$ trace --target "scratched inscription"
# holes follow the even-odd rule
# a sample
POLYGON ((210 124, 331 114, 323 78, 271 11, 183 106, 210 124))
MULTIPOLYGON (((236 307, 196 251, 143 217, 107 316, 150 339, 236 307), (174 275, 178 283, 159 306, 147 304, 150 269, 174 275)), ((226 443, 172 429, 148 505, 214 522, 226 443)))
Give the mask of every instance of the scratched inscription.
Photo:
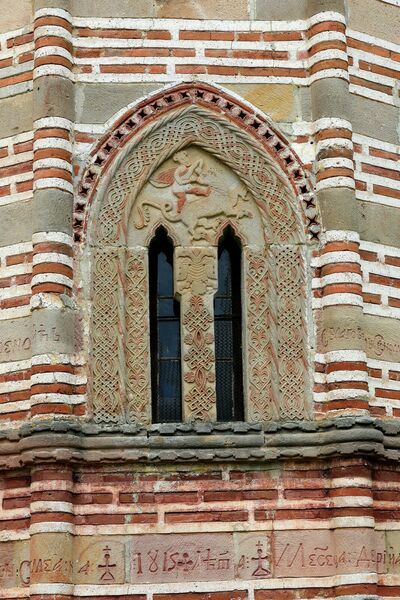
POLYGON ((29 556, 29 541, 0 543, 0 589, 29 586, 36 582, 53 581, 81 584, 114 585, 126 583, 169 583, 187 581, 259 580, 268 578, 301 577, 323 577, 341 574, 364 573, 389 573, 400 574, 400 531, 378 532, 366 528, 357 530, 347 529, 305 531, 243 532, 199 534, 157 534, 125 536, 84 536, 76 538, 71 559, 60 554, 44 552, 42 556, 29 556))

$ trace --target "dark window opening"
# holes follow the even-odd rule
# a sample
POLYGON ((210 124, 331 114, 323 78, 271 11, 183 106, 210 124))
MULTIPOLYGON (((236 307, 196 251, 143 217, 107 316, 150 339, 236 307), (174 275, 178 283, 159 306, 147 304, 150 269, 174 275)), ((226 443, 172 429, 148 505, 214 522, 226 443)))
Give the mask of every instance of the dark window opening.
POLYGON ((164 228, 159 227, 149 247, 149 273, 151 374, 152 402, 152 414, 153 422, 178 422, 182 419, 181 396, 181 353, 180 330, 180 305, 174 297, 173 282, 173 245, 164 228))
POLYGON ((242 318, 241 295, 241 249, 232 229, 228 227, 221 238, 218 248, 218 288, 214 300, 215 353, 216 383, 217 415, 218 421, 235 421, 244 419, 243 385, 242 348, 242 318))

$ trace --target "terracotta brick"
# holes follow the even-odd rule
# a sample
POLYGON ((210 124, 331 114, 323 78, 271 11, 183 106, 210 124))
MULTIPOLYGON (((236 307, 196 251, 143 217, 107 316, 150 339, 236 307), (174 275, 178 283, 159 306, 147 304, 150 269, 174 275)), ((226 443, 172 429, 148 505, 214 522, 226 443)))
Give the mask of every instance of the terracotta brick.
POLYGON ((351 283, 335 284, 329 284, 323 287, 323 295, 338 294, 345 293, 362 295, 362 286, 358 284, 351 283))
POLYGON ((111 504, 113 500, 113 497, 111 493, 99 492, 101 493, 84 493, 76 494, 74 499, 74 503, 78 505, 95 504, 111 504))
POLYGON ((350 75, 350 83, 363 87, 364 87, 390 95, 392 95, 392 87, 367 80, 360 77, 357 77, 353 75, 350 75))
POLYGON ((77 35, 80 37, 97 37, 102 38, 137 39, 141 39, 143 36, 143 31, 139 30, 127 29, 99 29, 81 28, 77 28, 77 35))
POLYGON ((374 174, 379 176, 393 179, 396 181, 400 181, 400 171, 395 171, 397 170, 382 167, 363 163, 362 166, 362 171, 367 173, 374 174))
POLYGON ((33 34, 31 33, 27 33, 29 34, 25 34, 17 36, 8 40, 7 41, 7 47, 10 48, 14 46, 22 45, 27 44, 31 42, 33 42, 33 34))
POLYGON ((172 39, 171 33, 169 31, 165 30, 150 30, 152 31, 148 31, 146 35, 147 39, 157 39, 168 40, 172 39))
POLYGON ((389 256, 385 256, 385 260, 384 261, 385 263, 393 266, 400 267, 400 257, 389 256))
POLYGON ((367 368, 366 363, 357 361, 344 361, 340 362, 327 363, 326 367, 326 372, 331 373, 336 371, 349 370, 349 371, 354 370, 360 370, 365 371, 367 368))
POLYGON ((65 49, 73 55, 73 47, 71 43, 67 40, 61 37, 53 36, 45 36, 47 37, 42 37, 35 41, 35 48, 41 48, 49 46, 58 46, 65 49))
POLYGON ((313 74, 317 73, 323 70, 334 69, 341 69, 347 72, 348 66, 347 61, 339 59, 328 59, 322 60, 317 62, 312 65, 310 69, 310 73, 313 74))
POLYGON ((390 306, 396 308, 400 308, 400 299, 398 298, 389 297, 388 300, 389 307, 390 306))
POLYGON ((237 75, 239 70, 235 67, 216 66, 208 65, 207 68, 207 73, 211 75, 237 75))
POLYGON ((55 26, 60 27, 65 29, 69 32, 72 32, 72 25, 69 21, 58 16, 54 16, 46 15, 35 19, 35 28, 42 27, 51 26, 55 26))
POLYGON ((361 266, 357 263, 340 263, 338 264, 328 264, 321 267, 321 276, 329 275, 335 273, 346 273, 348 272, 361 274, 361 266))
POLYGON ((52 490, 33 491, 31 495, 31 502, 42 501, 50 501, 73 502, 73 496, 72 492, 65 490, 58 490, 50 489, 52 490))
POLYGON ((224 522, 236 522, 246 521, 248 517, 247 511, 231 510, 233 511, 207 511, 209 512, 202 511, 197 512, 165 513, 165 523, 171 523, 196 522, 213 522, 217 521, 224 522))
POLYGON ((146 73, 146 65, 140 64, 100 64, 100 72, 103 73, 146 73))
MULTIPOLYGON (((342 41, 338 40, 330 40, 328 41, 320 42, 313 45, 308 52, 309 56, 313 56, 319 52, 322 52, 328 50, 340 50, 346 52, 347 50, 346 43, 342 41)), ((299 59, 303 57, 298 56, 299 59)))
POLYGON ((393 198, 400 199, 400 190, 395 189, 380 185, 375 185, 374 183, 373 188, 373 192, 378 194, 381 195, 391 197, 393 198))
POLYGON ((211 40, 211 32, 209 31, 186 31, 184 30, 179 32, 179 39, 182 40, 211 40))
POLYGON ((372 283, 381 284, 379 285, 389 286, 397 288, 400 288, 400 279, 395 278, 377 274, 373 273, 369 273, 369 281, 372 283))
POLYGON ((51 168, 40 168, 35 171, 35 179, 58 178, 66 180, 68 182, 72 182, 72 176, 70 172, 61 168, 49 167, 51 168))
POLYGON ((235 33, 231 31, 212 31, 210 35, 210 39, 214 41, 234 41, 235 37, 235 33))
POLYGON ((398 154, 371 147, 369 149, 369 154, 372 156, 394 161, 400 161, 400 154, 398 154))
POLYGON ((361 259, 369 261, 376 262, 378 261, 378 254, 375 252, 364 250, 360 249, 360 255, 361 259))
POLYGON ((28 496, 20 496, 22 497, 4 498, 2 504, 2 508, 5 510, 9 510, 13 509, 24 508, 30 505, 30 497, 28 496))
POLYGON ((256 42, 260 41, 262 36, 261 32, 237 32, 236 35, 236 41, 256 41, 256 42))
POLYGON ((278 31, 274 32, 265 32, 262 34, 263 40, 268 42, 271 41, 301 41, 303 38, 303 33, 299 31, 278 31))
POLYGON ((0 177, 9 177, 28 172, 32 171, 33 165, 33 161, 28 161, 0 168, 0 177))
POLYGON ((365 51, 366 52, 371 53, 388 58, 390 57, 390 52, 388 49, 378 46, 370 44, 348 37, 347 40, 347 44, 349 47, 365 51))
POLYGON ((165 594, 153 594, 153 600, 247 600, 248 596, 246 591, 230 591, 228 592, 209 592, 187 593, 174 593, 172 596, 171 593, 165 594))
POLYGON ((35 68, 45 65, 59 65, 63 66, 68 69, 72 69, 73 64, 69 59, 56 55, 45 55, 47 56, 40 57, 35 59, 35 68))
POLYGON ((35 253, 47 253, 54 252, 64 254, 68 256, 72 256, 73 252, 72 247, 67 244, 56 242, 42 242, 34 245, 35 253))
POLYGON ((250 500, 270 500, 278 498, 278 491, 270 489, 268 490, 260 490, 222 491, 204 491, 204 501, 207 502, 237 501, 250 500))
POLYGON ((206 67, 201 65, 176 65, 175 68, 175 72, 178 74, 205 74, 206 72, 206 67))
POLYGON ((390 69, 390 68, 360 60, 359 65, 360 70, 364 70, 396 79, 399 79, 400 75, 400 70, 390 69))
POLYGON ((332 32, 335 31, 342 33, 345 33, 347 27, 342 23, 335 21, 323 21, 312 26, 308 29, 307 33, 308 39, 320 33, 328 31, 332 32))
POLYGON ((382 303, 382 299, 380 295, 371 293, 364 293, 363 291, 362 297, 363 295, 363 300, 365 303, 374 304, 378 305, 382 303))

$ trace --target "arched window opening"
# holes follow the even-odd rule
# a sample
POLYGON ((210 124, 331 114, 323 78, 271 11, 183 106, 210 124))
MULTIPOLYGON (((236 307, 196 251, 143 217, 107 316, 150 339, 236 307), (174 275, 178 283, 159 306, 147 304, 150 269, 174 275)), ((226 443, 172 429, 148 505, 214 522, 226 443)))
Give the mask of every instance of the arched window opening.
POLYGON ((217 417, 218 421, 226 421, 243 420, 244 416, 243 387, 242 332, 241 281, 241 249, 232 229, 228 226, 220 240, 218 248, 218 288, 214 300, 214 318, 216 383, 217 417))
POLYGON ((174 297, 173 258, 173 245, 164 228, 159 227, 149 247, 149 275, 151 374, 152 402, 152 416, 153 422, 179 422, 182 418, 181 395, 181 353, 180 330, 180 304, 174 297))

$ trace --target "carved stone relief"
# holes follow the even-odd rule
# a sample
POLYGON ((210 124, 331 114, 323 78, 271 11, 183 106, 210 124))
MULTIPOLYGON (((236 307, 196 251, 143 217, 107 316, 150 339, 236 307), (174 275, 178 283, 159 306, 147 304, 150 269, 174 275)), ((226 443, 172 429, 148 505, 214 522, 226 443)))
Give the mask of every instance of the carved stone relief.
POLYGON ((213 245, 217 243, 218 233, 229 220, 245 235, 247 228, 252 227, 252 237, 262 244, 264 239, 264 227, 259 210, 246 186, 232 170, 228 168, 211 154, 193 145, 176 153, 158 168, 143 188, 134 205, 129 222, 128 239, 129 244, 147 243, 149 233, 157 222, 161 221, 173 228, 179 243, 185 246, 213 245))
POLYGON ((272 255, 266 249, 260 250, 252 248, 247 248, 244 255, 246 271, 245 275, 246 289, 245 299, 246 305, 246 332, 245 341, 247 349, 248 364, 247 375, 248 384, 247 397, 247 417, 249 421, 266 421, 278 419, 280 411, 279 406, 279 395, 277 375, 277 365, 276 346, 277 340, 276 321, 274 313, 276 306, 275 291, 273 283, 273 268, 272 255))
POLYGON ((212 295, 205 296, 191 296, 183 317, 184 344, 183 365, 184 379, 183 396, 184 420, 193 420, 216 421, 215 368, 214 339, 214 331, 212 311, 212 295))
POLYGON ((156 123, 141 137, 112 180, 100 211, 97 244, 109 250, 96 250, 93 284, 93 404, 96 420, 100 422, 136 421, 148 426, 151 418, 151 394, 147 247, 160 223, 167 229, 174 242, 174 267, 175 291, 181 302, 183 397, 183 420, 216 420, 215 371, 213 302, 217 284, 217 251, 218 239, 228 224, 233 227, 242 244, 243 262, 244 349, 243 353, 246 407, 246 418, 251 421, 265 421, 279 419, 298 419, 306 417, 305 400, 307 376, 304 279, 305 275, 301 247, 304 236, 294 198, 278 172, 252 140, 230 123, 222 123, 219 117, 207 120, 207 110, 187 108, 163 118, 163 127, 156 123))
POLYGON ((294 420, 302 419, 307 416, 306 393, 307 365, 305 316, 304 312, 305 304, 305 284, 304 261, 301 248, 297 246, 281 246, 273 249, 276 263, 277 323, 278 323, 277 344, 279 379, 280 413, 282 418, 294 420))
POLYGON ((92 329, 92 399, 94 417, 97 422, 117 423, 125 420, 124 359, 123 337, 121 329, 125 320, 122 305, 123 300, 124 258, 124 250, 116 248, 106 248, 102 250, 96 250, 93 257, 93 306, 92 329))
MULTIPOLYGON (((144 206, 141 214, 137 197, 144 185, 152 180, 153 195, 157 185, 164 185, 166 179, 172 204, 163 205, 164 215, 171 215, 173 220, 182 213, 191 188, 196 190, 192 197, 203 199, 208 197, 208 185, 201 174, 203 167, 199 162, 196 167, 187 157, 177 154, 184 148, 194 145, 209 153, 231 170, 249 191, 258 206, 267 242, 296 243, 305 239, 301 215, 293 191, 285 182, 283 175, 260 145, 230 122, 202 108, 191 106, 171 112, 151 125, 139 137, 128 158, 124 161, 112 180, 100 210, 96 232, 97 244, 124 244, 126 233, 126 224, 133 204, 135 228, 139 229, 147 224, 149 205, 144 206), (157 171, 164 162, 175 156, 170 167, 175 172, 161 175, 157 171), (183 170, 188 168, 193 181, 185 183, 182 179, 183 170)), ((224 196, 229 192, 225 186, 221 191, 224 196)))
POLYGON ((134 421, 148 425, 151 421, 150 357, 149 336, 148 269, 147 251, 143 249, 129 250, 127 252, 126 275, 126 366, 127 399, 128 421, 134 421))

